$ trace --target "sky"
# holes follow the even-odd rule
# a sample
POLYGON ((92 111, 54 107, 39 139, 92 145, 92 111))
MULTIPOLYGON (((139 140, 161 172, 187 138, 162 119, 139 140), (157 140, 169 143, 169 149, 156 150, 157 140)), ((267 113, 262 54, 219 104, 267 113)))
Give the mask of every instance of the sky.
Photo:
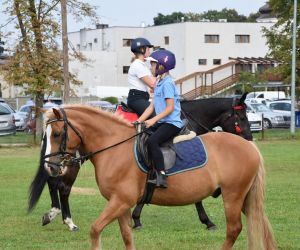
MULTIPOLYGON (((243 14, 247 16, 251 13, 255 13, 265 4, 266 0, 211 0, 207 1, 203 0, 152 0, 148 1, 134 0, 90 0, 89 3, 98 7, 97 12, 100 17, 101 23, 109 24, 109 26, 140 26, 143 22, 146 25, 153 25, 153 19, 159 13, 166 15, 175 12, 182 12, 186 13, 188 12, 201 13, 210 10, 222 10, 223 8, 236 9, 239 14, 243 14)), ((69 31, 77 31, 85 26, 91 28, 92 24, 87 21, 79 24, 71 20, 69 22, 69 31)))
MULTIPOLYGON (((83 0, 86 2, 98 7, 96 11, 100 18, 100 23, 108 24, 110 26, 139 26, 143 23, 146 25, 153 25, 153 18, 157 16, 159 13, 166 15, 176 12, 181 12, 185 13, 189 12, 200 13, 210 10, 222 10, 223 8, 234 9, 239 13, 247 16, 251 13, 257 12, 259 8, 265 4, 266 0, 211 0, 207 1, 203 0, 152 0, 148 1, 134 0, 83 0)), ((78 31, 82 28, 94 28, 94 25, 87 19, 80 23, 76 23, 69 15, 68 20, 68 32, 78 31)), ((0 0, 0 31, 4 32, 13 31, 13 25, 6 25, 8 16, 7 16, 2 13, 3 9, 3 0, 0 0)))

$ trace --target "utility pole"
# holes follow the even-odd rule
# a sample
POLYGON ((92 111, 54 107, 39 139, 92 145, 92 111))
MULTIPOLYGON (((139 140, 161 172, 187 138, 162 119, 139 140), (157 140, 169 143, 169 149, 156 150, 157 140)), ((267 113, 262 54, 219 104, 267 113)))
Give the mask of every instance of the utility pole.
POLYGON ((63 99, 65 104, 67 104, 69 101, 70 90, 69 79, 69 67, 68 48, 67 21, 67 0, 61 0, 61 9, 62 29, 62 35, 63 55, 63 74, 64 84, 63 99))
POLYGON ((290 128, 291 134, 295 134, 295 85, 296 65, 296 30, 297 24, 296 26, 297 14, 297 0, 294 0, 294 5, 293 28, 293 37, 292 56, 292 70, 291 75, 292 73, 291 88, 291 124, 290 128))

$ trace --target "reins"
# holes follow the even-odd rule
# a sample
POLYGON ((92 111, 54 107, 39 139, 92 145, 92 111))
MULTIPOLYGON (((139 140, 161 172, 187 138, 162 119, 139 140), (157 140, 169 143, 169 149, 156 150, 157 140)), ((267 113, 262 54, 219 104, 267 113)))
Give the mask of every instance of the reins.
MULTIPOLYGON (((182 109, 181 111, 184 117, 189 121, 188 117, 189 118, 193 121, 198 125, 203 128, 208 132, 212 132, 214 130, 211 130, 204 125, 200 122, 197 121, 191 114, 187 112, 182 109)), ((195 129, 190 122, 187 123, 191 126, 191 127, 194 132, 195 130, 195 129)))

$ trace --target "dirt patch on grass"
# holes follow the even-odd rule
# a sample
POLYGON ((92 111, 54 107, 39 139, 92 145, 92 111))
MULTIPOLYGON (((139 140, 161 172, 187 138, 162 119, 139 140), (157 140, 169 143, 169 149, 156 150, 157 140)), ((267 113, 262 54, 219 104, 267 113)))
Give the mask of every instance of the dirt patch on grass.
POLYGON ((88 195, 95 195, 99 193, 99 190, 98 190, 94 188, 84 188, 76 187, 72 187, 72 188, 71 192, 75 194, 88 195))

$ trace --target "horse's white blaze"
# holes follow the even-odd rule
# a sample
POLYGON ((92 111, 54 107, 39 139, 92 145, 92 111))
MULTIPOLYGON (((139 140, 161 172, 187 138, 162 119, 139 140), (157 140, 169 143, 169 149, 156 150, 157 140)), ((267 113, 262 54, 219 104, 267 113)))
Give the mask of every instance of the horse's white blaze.
MULTIPOLYGON (((46 130, 47 142, 46 148, 45 155, 47 155, 51 153, 51 144, 50 139, 52 131, 52 129, 50 125, 48 125, 46 130)), ((45 168, 48 169, 48 163, 45 163, 45 168)), ((50 160, 48 159, 50 158, 45 158, 46 161, 50 160)))
POLYGON ((64 221, 64 222, 69 228, 69 230, 74 231, 77 229, 77 226, 73 223, 72 218, 67 217, 64 221))

